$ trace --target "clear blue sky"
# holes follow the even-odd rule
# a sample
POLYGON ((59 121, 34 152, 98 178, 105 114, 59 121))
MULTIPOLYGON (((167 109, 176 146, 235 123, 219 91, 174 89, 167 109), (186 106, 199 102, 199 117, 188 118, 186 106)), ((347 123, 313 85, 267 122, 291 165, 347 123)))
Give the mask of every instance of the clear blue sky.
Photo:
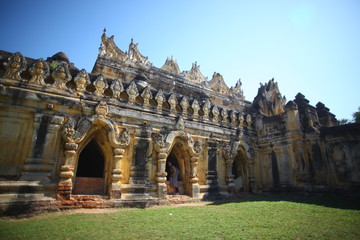
POLYGON ((211 79, 213 72, 221 73, 229 87, 233 86, 237 79, 241 78, 246 99, 252 101, 256 94, 260 82, 264 83, 274 77, 278 83, 281 92, 289 100, 293 100, 298 91, 303 93, 313 106, 320 100, 339 118, 351 119, 360 104, 360 0, 317 1, 295 0, 231 1, 185 1, 135 1, 32 1, 0 0, 0 18, 1 24, 0 49, 11 52, 20 51, 23 55, 34 58, 46 58, 60 51, 66 52, 73 63, 79 68, 84 68, 90 72, 95 62, 103 28, 107 27, 107 35, 115 35, 115 43, 126 52, 131 38, 138 42, 140 51, 157 67, 161 67, 168 56, 173 55, 179 64, 181 71, 190 69, 193 62, 197 61, 203 74, 211 79))

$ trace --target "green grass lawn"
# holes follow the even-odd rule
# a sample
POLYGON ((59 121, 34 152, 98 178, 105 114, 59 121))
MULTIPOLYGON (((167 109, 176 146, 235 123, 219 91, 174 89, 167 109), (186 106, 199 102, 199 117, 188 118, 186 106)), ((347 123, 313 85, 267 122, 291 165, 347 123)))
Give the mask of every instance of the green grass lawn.
POLYGON ((108 214, 72 214, 66 215, 46 214, 42 216, 23 220, 1 219, 0 224, 0 239, 95 239, 99 240, 104 239, 343 239, 360 239, 360 208, 358 200, 335 197, 313 197, 303 198, 271 196, 251 196, 237 202, 217 202, 204 206, 151 208, 147 209, 134 209, 108 214))

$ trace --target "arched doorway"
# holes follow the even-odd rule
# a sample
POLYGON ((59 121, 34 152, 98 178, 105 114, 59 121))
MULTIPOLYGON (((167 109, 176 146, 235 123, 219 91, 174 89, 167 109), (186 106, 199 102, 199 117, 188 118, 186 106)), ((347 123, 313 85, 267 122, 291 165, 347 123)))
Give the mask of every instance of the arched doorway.
POLYGON ((84 148, 81 152, 78 159, 78 163, 76 173, 75 184, 73 192, 75 194, 103 195, 105 193, 104 170, 104 156, 102 151, 95 139, 92 139, 84 148))
POLYGON ((178 190, 180 195, 191 195, 190 172, 190 157, 185 147, 183 142, 179 141, 177 141, 174 145, 171 151, 168 155, 166 163, 166 172, 168 173, 167 180, 168 190, 168 194, 174 194, 176 193, 175 188, 169 186, 169 181, 170 169, 168 166, 168 162, 170 162, 179 170, 179 174, 178 181, 179 186, 178 190))
POLYGON ((232 174, 234 177, 234 181, 235 191, 238 192, 245 192, 249 191, 249 182, 248 175, 249 177, 247 163, 245 152, 241 149, 242 150, 239 150, 234 160, 232 170, 232 174))

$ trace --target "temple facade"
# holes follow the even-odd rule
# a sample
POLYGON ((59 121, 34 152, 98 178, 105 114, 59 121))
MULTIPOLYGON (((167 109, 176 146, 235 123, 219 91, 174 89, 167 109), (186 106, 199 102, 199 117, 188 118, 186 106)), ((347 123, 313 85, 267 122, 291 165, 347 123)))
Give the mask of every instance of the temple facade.
POLYGON ((228 88, 221 74, 215 72, 210 81, 204 77, 197 63, 193 64, 191 70, 181 72, 177 63, 171 56, 160 69, 154 66, 141 53, 132 39, 128 51, 124 52, 116 46, 113 36, 109 38, 104 30, 96 62, 91 73, 77 68, 62 51, 45 60, 28 58, 19 53, 0 52, 0 147, 0 210, 4 213, 24 205, 30 208, 38 206, 53 208, 80 207, 116 207, 126 203, 167 201, 175 191, 169 184, 169 170, 166 163, 171 161, 179 171, 179 194, 190 199, 225 198, 243 192, 259 193, 276 191, 358 193, 360 188, 360 124, 339 125, 335 117, 322 102, 312 106, 302 93, 296 95, 294 100, 288 101, 282 96, 274 79, 260 86, 258 93, 252 102, 245 100, 240 79, 234 87, 228 88))

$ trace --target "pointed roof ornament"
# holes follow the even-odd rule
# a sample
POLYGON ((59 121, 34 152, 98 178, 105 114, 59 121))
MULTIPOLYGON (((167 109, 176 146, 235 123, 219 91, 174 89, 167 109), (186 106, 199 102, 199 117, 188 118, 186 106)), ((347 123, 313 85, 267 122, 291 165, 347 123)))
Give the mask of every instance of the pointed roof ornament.
POLYGON ((214 72, 213 76, 209 83, 210 88, 217 92, 222 94, 226 94, 228 95, 230 94, 229 89, 226 84, 224 80, 222 75, 219 73, 214 72))
POLYGON ((101 42, 99 50, 99 57, 109 58, 120 61, 120 62, 124 62, 126 61, 128 57, 122 50, 118 48, 114 42, 114 36, 108 37, 106 35, 106 28, 104 28, 103 33, 101 37, 101 42))
POLYGON ((257 95, 254 99, 252 105, 255 110, 259 113, 266 116, 271 116, 280 114, 284 112, 284 111, 286 100, 281 94, 279 90, 278 85, 275 81, 274 83, 274 78, 272 78, 272 79, 267 82, 269 83, 261 84, 257 95))
POLYGON ((175 61, 172 55, 171 58, 167 57, 166 61, 162 67, 160 68, 166 71, 168 71, 172 73, 179 74, 180 72, 179 66, 178 65, 176 61, 176 59, 175 61))
POLYGON ((203 75, 200 70, 200 65, 197 64, 197 61, 194 62, 196 63, 192 63, 192 67, 190 71, 185 71, 181 74, 184 76, 188 78, 194 83, 202 83, 206 81, 206 79, 203 75))
POLYGON ((134 44, 133 38, 131 38, 131 42, 129 45, 128 55, 129 59, 133 62, 138 63, 149 66, 153 65, 148 61, 148 57, 143 56, 138 49, 138 43, 136 44, 134 44))
POLYGON ((244 96, 242 88, 241 89, 242 83, 240 77, 239 80, 236 82, 235 87, 231 87, 230 90, 230 91, 234 97, 238 98, 242 100, 246 99, 245 98, 245 96, 244 96))

